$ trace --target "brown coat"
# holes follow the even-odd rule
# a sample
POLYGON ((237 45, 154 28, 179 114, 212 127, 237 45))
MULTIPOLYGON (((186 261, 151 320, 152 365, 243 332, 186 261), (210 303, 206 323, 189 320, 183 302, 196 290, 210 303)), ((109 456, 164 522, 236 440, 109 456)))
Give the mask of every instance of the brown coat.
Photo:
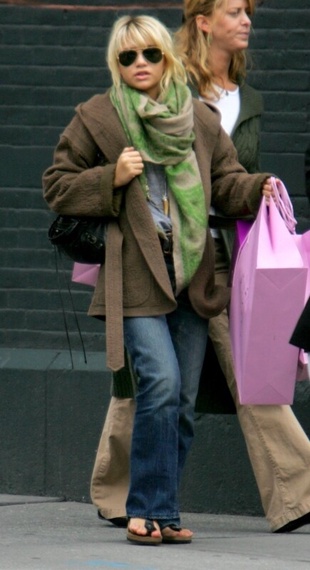
MULTIPOLYGON (((123 343, 122 322, 123 316, 146 316, 163 314, 173 311, 177 305, 172 290, 156 229, 138 179, 134 179, 127 187, 113 189, 113 180, 116 162, 124 147, 129 145, 117 114, 107 94, 93 96, 89 101, 78 106, 74 118, 62 134, 54 155, 54 163, 43 175, 44 196, 51 209, 62 214, 97 216, 109 216, 111 220, 108 231, 106 247, 106 263, 102 266, 89 311, 89 315, 106 318, 106 326, 108 365, 115 371, 123 365, 123 343), (102 164, 98 165, 98 148, 104 157, 102 164)), ((208 208, 210 206, 212 189, 212 204, 228 216, 256 214, 261 198, 261 186, 267 174, 248 175, 238 162, 234 147, 220 125, 219 115, 204 104, 194 100, 195 148, 208 208)), ((189 296, 193 307, 203 318, 209 318, 221 312, 229 301, 229 289, 214 285, 214 249, 212 237, 208 231, 203 259, 189 287, 189 296)))

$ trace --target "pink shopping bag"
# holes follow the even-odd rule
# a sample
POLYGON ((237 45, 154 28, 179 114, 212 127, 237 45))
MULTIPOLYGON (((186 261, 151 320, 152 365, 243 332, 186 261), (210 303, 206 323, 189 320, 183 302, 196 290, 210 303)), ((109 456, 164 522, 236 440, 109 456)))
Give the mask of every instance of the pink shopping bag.
POLYGON ((245 220, 239 219, 236 223, 235 235, 232 252, 230 267, 228 282, 228 284, 230 287, 233 279, 233 274, 234 268, 238 254, 239 250, 247 236, 254 222, 253 220, 245 220))
POLYGON ((287 228, 287 223, 280 213, 274 201, 270 199, 270 205, 263 199, 256 219, 238 253, 233 278, 230 311, 230 328, 232 348, 239 397, 241 404, 293 404, 299 349, 288 344, 292 331, 303 306, 306 292, 308 271, 304 264, 294 236, 287 228))
POLYGON ((247 236, 254 222, 251 220, 243 220, 241 219, 236 222, 235 246, 236 248, 236 254, 237 254, 239 250, 247 236))
POLYGON ((74 282, 88 285, 94 287, 96 286, 100 268, 100 264, 85 264, 74 262, 71 280, 74 282))

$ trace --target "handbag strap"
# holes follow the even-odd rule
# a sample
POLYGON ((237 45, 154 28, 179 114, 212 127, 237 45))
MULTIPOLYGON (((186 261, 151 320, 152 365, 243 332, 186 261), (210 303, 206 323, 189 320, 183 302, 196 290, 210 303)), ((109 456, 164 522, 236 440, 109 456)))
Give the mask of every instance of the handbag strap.
POLYGON ((296 230, 297 221, 294 216, 293 206, 286 188, 282 181, 273 177, 270 178, 273 192, 273 198, 279 212, 285 223, 287 228, 290 233, 295 234, 296 230))
POLYGON ((53 244, 56 271, 58 286, 64 324, 65 331, 67 340, 71 363, 72 371, 74 368, 74 364, 73 355, 69 333, 69 329, 65 306, 64 301, 62 294, 62 286, 60 273, 62 273, 63 278, 65 281, 71 302, 72 310, 77 328, 83 352, 85 365, 87 362, 87 358, 81 330, 75 308, 72 294, 70 281, 67 276, 66 272, 66 268, 64 267, 63 260, 61 253, 55 244, 53 244), (61 264, 61 268, 60 269, 58 262, 58 258, 61 264))

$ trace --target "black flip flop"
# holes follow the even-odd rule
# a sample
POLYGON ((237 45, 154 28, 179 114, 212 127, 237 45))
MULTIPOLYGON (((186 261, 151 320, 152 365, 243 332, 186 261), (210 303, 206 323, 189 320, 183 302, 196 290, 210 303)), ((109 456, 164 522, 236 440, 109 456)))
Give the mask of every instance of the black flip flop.
POLYGON ((151 536, 152 532, 159 529, 153 524, 155 523, 151 520, 147 519, 146 518, 144 526, 147 531, 147 535, 139 535, 134 532, 130 531, 130 519, 128 524, 127 533, 127 540, 137 544, 144 545, 156 545, 162 543, 162 537, 155 537, 151 536))

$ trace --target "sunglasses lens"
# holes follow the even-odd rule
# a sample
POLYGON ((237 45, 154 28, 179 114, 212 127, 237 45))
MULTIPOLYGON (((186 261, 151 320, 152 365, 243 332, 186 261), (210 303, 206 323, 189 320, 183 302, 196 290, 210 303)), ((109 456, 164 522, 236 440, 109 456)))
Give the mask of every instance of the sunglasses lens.
POLYGON ((124 51, 120 53, 118 57, 119 61, 122 66, 127 67, 133 64, 137 56, 137 52, 134 50, 127 50, 129 51, 124 51))
POLYGON ((143 50, 143 55, 145 59, 151 63, 159 63, 162 59, 163 55, 161 50, 158 48, 154 48, 147 48, 143 50))
MULTIPOLYGON (((142 51, 143 57, 149 62, 154 64, 158 63, 162 60, 163 56, 162 51, 158 48, 147 48, 142 51)), ((123 51, 119 53, 118 60, 122 66, 127 67, 133 64, 137 57, 138 53, 134 50, 126 50, 128 51, 123 51)))

